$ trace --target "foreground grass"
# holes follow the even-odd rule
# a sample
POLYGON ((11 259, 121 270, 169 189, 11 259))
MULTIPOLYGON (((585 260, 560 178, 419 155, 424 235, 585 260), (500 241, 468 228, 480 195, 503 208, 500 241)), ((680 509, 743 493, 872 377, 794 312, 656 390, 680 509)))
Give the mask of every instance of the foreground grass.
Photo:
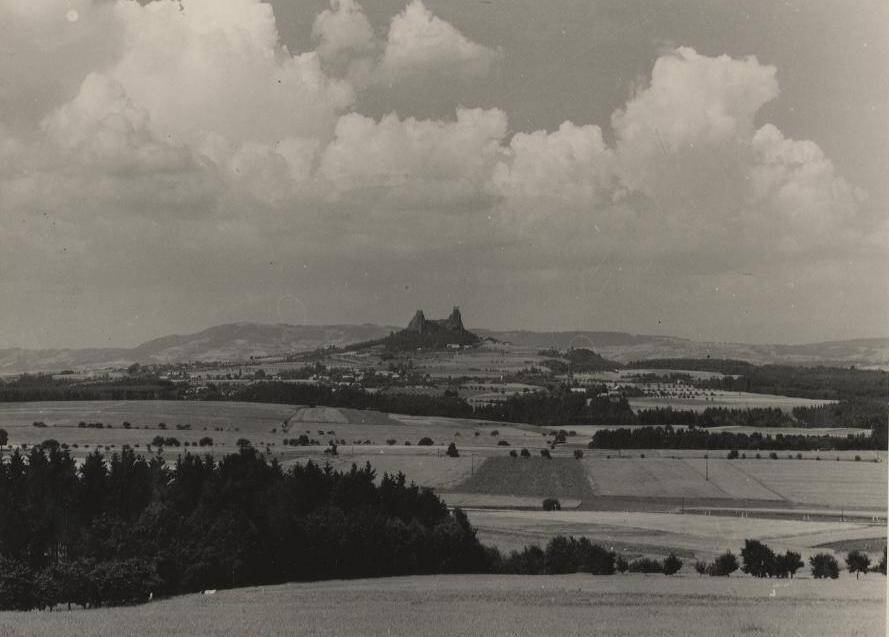
POLYGON ((607 577, 571 576, 438 576, 323 582, 220 591, 212 596, 190 595, 134 607, 62 612, 0 613, 0 634, 9 636, 110 635, 130 634, 143 636, 346 635, 424 636, 447 635, 694 635, 796 635, 867 636, 884 634, 886 581, 882 575, 867 575, 859 581, 849 577, 833 581, 798 580, 756 580, 748 577, 712 578, 627 575, 607 577))

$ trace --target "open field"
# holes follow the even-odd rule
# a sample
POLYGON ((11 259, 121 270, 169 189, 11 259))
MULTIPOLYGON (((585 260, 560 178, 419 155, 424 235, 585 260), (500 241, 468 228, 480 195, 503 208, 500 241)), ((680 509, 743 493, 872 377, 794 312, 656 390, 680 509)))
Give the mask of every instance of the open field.
POLYGON ((886 579, 871 574, 858 581, 848 576, 826 582, 800 578, 790 581, 758 580, 745 577, 712 578, 629 575, 598 577, 579 574, 560 576, 437 576, 306 583, 219 591, 211 596, 189 595, 133 607, 46 613, 0 613, 0 633, 9 637, 54 637, 65 634, 117 637, 122 631, 143 637, 194 636, 240 637, 302 634, 321 636, 353 635, 399 637, 454 635, 524 636, 537 635, 579 636, 592 634, 689 636, 736 635, 867 637, 884 636, 886 579))
POLYGON ((704 390, 688 388, 679 393, 676 389, 674 395, 648 396, 629 399, 630 406, 635 411, 660 407, 671 407, 678 410, 688 410, 701 411, 711 407, 719 407, 741 409, 761 407, 766 408, 779 408, 788 412, 795 407, 801 406, 805 407, 818 406, 833 402, 828 400, 820 400, 783 396, 742 392, 731 392, 719 390, 704 390))
POLYGON ((806 557, 826 549, 816 548, 830 543, 871 538, 885 538, 885 525, 862 522, 812 521, 749 517, 741 513, 732 516, 634 511, 593 511, 471 510, 469 516, 482 542, 497 546, 502 550, 517 549, 531 543, 543 545, 552 537, 559 534, 588 537, 592 541, 624 554, 629 558, 641 555, 665 556, 671 552, 685 559, 711 559, 726 549, 738 553, 747 538, 758 539, 776 550, 793 549, 806 557))
MULTIPOLYGON (((80 457, 100 445, 118 449, 125 444, 144 448, 157 435, 176 437, 181 443, 195 444, 204 436, 213 437, 213 446, 199 449, 201 453, 229 453, 239 438, 246 438, 256 446, 273 446, 281 458, 294 456, 293 447, 281 448, 283 440, 305 434, 325 445, 329 439, 345 439, 348 444, 369 442, 384 447, 387 440, 394 439, 399 447, 408 442, 415 446, 420 438, 429 437, 439 446, 455 441, 461 448, 465 446, 497 449, 498 441, 505 440, 512 445, 543 447, 545 441, 538 428, 460 419, 391 415, 378 412, 336 408, 256 403, 180 401, 68 401, 56 402, 0 403, 0 428, 6 429, 12 445, 37 444, 50 438, 69 445, 79 445, 72 453, 80 457), (78 428, 79 421, 103 423, 103 428, 78 428), (176 425, 192 425, 189 430, 177 430, 176 425), (46 427, 33 427, 35 420, 46 423, 46 427), (131 422, 131 428, 124 429, 123 421, 131 422), (165 431, 158 426, 165 422, 165 431)), ((299 452, 310 455, 322 449, 309 450, 304 448, 299 452)))

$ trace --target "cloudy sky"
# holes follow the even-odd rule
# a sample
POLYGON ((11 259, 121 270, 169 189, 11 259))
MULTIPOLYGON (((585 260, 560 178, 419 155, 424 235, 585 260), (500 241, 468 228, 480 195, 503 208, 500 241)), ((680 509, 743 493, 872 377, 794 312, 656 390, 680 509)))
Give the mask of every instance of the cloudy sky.
POLYGON ((883 0, 840 1, 456 0, 279 0, 159 0, 143 4, 120 0, 0 0, 0 347, 121 346, 230 321, 404 324, 418 307, 435 317, 459 303, 471 327, 621 330, 713 340, 796 342, 889 335, 889 179, 889 5, 883 0))

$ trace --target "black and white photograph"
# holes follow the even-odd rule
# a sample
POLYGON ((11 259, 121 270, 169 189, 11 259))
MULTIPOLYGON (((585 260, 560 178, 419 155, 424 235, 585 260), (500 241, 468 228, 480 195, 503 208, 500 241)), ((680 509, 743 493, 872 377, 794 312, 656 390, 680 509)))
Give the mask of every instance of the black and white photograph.
POLYGON ((0 637, 280 637, 773 636, 878 637, 887 635, 887 513, 889 506, 889 4, 886 0, 0 0, 0 637))

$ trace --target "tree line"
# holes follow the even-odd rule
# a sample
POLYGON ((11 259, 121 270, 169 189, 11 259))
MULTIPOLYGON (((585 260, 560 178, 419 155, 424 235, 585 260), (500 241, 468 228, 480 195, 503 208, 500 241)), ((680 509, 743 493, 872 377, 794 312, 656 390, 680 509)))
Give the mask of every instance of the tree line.
POLYGON ((377 485, 371 466, 340 472, 311 463, 286 470, 249 447, 219 460, 184 453, 171 467, 158 455, 147 459, 126 449, 108 459, 94 451, 78 469, 66 450, 32 448, 26 457, 17 451, 0 464, 0 606, 28 610, 67 601, 87 607, 143 601, 151 595, 169 595, 199 591, 203 589, 279 583, 288 581, 435 573, 490 572, 489 552, 480 544, 464 513, 458 509, 452 512, 431 491, 406 484, 403 476, 384 475, 377 485))
POLYGON ((662 427, 649 426, 596 431, 588 448, 617 449, 653 449, 774 450, 808 451, 821 450, 885 450, 887 443, 885 426, 869 435, 848 435, 844 437, 824 435, 792 435, 778 434, 774 436, 768 434, 754 433, 710 432, 705 429, 689 428, 674 428, 669 425, 662 427))

